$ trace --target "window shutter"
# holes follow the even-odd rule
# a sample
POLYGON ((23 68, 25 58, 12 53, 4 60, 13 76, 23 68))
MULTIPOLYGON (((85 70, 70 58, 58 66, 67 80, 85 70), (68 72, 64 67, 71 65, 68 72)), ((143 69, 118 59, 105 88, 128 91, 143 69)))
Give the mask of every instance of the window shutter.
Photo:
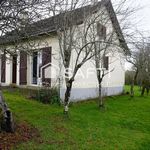
POLYGON ((97 34, 100 38, 105 39, 106 39, 106 27, 99 23, 97 23, 97 34))
POLYGON ((5 82, 6 78, 6 54, 2 54, 1 57, 1 82, 5 82))
POLYGON ((43 66, 51 62, 51 47, 46 47, 48 48, 43 48, 42 51, 42 66, 43 66))
POLYGON ((27 82, 27 53, 23 51, 21 51, 20 54, 20 83, 21 85, 25 85, 27 82))
POLYGON ((103 61, 103 66, 107 71, 109 68, 109 57, 108 56, 104 56, 103 61))
MULTIPOLYGON (((51 47, 46 47, 48 48, 43 48, 42 51, 42 66, 44 66, 49 63, 51 62, 51 55, 52 51, 51 53, 52 49, 51 47)), ((43 76, 42 80, 42 84, 44 85, 48 85, 46 84, 50 85, 51 83, 51 79, 49 78, 45 78, 45 69, 47 68, 43 68, 42 73, 42 78, 43 76)))

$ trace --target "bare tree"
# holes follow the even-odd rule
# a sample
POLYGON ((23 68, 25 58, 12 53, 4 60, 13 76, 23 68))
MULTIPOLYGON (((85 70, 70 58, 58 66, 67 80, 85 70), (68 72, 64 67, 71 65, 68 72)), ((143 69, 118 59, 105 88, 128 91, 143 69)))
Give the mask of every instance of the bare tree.
MULTIPOLYGON (((108 37, 104 40, 100 38, 97 38, 97 32, 98 34, 97 27, 98 23, 105 24, 105 26, 109 22, 110 24, 110 18, 115 16, 109 16, 112 12, 112 6, 108 5, 106 6, 111 9, 109 13, 104 9, 106 4, 110 4, 110 1, 99 3, 95 3, 91 5, 87 6, 83 8, 78 8, 78 10, 74 9, 79 6, 78 5, 78 1, 71 1, 70 5, 67 5, 66 8, 70 10, 69 12, 63 11, 62 15, 60 15, 61 17, 57 32, 58 33, 60 49, 61 56, 62 60, 66 73, 65 79, 66 89, 64 103, 64 112, 68 114, 68 109, 71 92, 73 83, 75 79, 75 77, 80 68, 88 61, 95 57, 96 68, 101 68, 100 63, 103 57, 111 51, 108 47, 113 46, 111 45, 118 47, 122 47, 122 45, 118 44, 118 42, 114 35, 117 31, 115 30, 120 30, 121 32, 121 29, 117 27, 118 24, 116 25, 114 30, 110 32, 108 37), (69 69, 71 65, 71 57, 72 55, 77 56, 74 58, 74 62, 73 71, 70 77, 69 70, 69 69), (102 44, 101 48, 96 48, 96 46, 102 44), (77 17, 80 16, 80 18, 77 17), (106 51, 107 48, 107 53, 106 51)), ((103 71, 98 70, 97 73, 98 80, 99 84, 99 97, 101 97, 101 83, 103 79, 103 78, 107 73, 103 71)), ((119 41, 123 41, 122 44, 124 44, 124 39, 122 34, 121 33, 119 41)), ((124 51, 128 50, 127 45, 125 50, 124 48, 124 51)), ((99 34, 103 34, 100 30, 99 34)), ((100 106, 101 104, 102 106, 102 100, 101 102, 100 106)), ((105 33, 105 28, 104 31, 105 33)))
MULTIPOLYGON (((125 42, 123 35, 121 34, 121 30, 118 24, 117 18, 116 18, 114 10, 112 8, 110 0, 103 0, 100 2, 89 0, 85 1, 79 0, 72 0, 70 1, 66 0, 62 0, 58 2, 57 0, 41 0, 41 5, 32 3, 27 3, 26 7, 22 4, 19 5, 24 9, 19 8, 19 13, 17 13, 16 20, 23 22, 23 26, 30 26, 29 30, 30 29, 35 28, 35 23, 31 24, 27 21, 20 19, 23 13, 30 15, 31 14, 25 12, 33 12, 34 15, 26 18, 35 18, 32 20, 38 20, 38 13, 42 14, 41 18, 44 18, 43 15, 48 16, 53 16, 53 22, 55 25, 55 30, 57 31, 57 35, 59 40, 59 45, 62 63, 66 73, 65 76, 65 83, 66 87, 64 103, 64 112, 68 114, 68 109, 72 87, 77 73, 82 66, 88 61, 95 57, 96 68, 100 68, 104 66, 100 65, 104 57, 111 51, 109 48, 111 45, 118 47, 124 47, 124 52, 128 49, 125 42), (97 38, 97 23, 101 23, 102 25, 111 24, 115 18, 115 22, 113 28, 114 30, 110 32, 105 40, 97 38), (75 55, 73 69, 71 76, 69 73, 69 69, 71 66, 71 58, 74 54, 75 55), (100 48, 96 48, 95 44, 96 45, 101 45, 100 48), (118 40, 115 39, 120 39, 118 44, 118 40), (117 33, 117 38, 115 36, 117 33)), ((24 38, 28 39, 30 36, 30 32, 27 32, 26 27, 22 28, 20 27, 22 26, 19 22, 19 29, 18 27, 18 23, 14 23, 14 25, 11 29, 9 26, 1 33, 3 34, 10 30, 16 29, 15 32, 10 32, 13 34, 19 33, 18 42, 20 42, 20 38, 24 38), (26 35, 22 37, 22 33, 26 35)), ((15 54, 17 50, 21 51, 23 49, 32 54, 30 47, 38 46, 34 42, 29 40, 26 45, 22 44, 16 44, 14 50, 15 54)), ((101 83, 104 77, 107 73, 103 71, 98 71, 97 74, 100 90, 101 88, 101 83)), ((118 11, 120 11, 125 1, 122 2, 119 8, 118 6, 118 11)), ((127 11, 124 11, 124 16, 128 15, 127 11)), ((39 24, 40 31, 42 28, 42 24, 39 24)), ((13 5, 15 10, 16 6, 17 5, 13 5)), ((8 53, 11 53, 13 51, 8 51, 8 53)), ((101 32, 98 33, 101 34, 101 32)))
POLYGON ((143 49, 141 54, 140 55, 140 60, 139 58, 140 62, 144 65, 141 66, 140 74, 142 74, 140 77, 142 81, 142 87, 141 96, 143 96, 145 92, 145 90, 147 91, 147 95, 149 94, 150 86, 150 47, 149 43, 146 43, 144 49, 143 49))
POLYGON ((137 77, 137 76, 139 72, 139 67, 137 63, 138 59, 137 61, 139 54, 139 52, 132 52, 132 53, 128 58, 127 56, 127 61, 133 65, 134 73, 132 79, 130 91, 131 98, 132 97, 134 96, 134 87, 137 77))
MULTIPOLYGON (((120 30, 120 26, 116 24, 119 22, 116 20, 115 26, 111 32, 109 33, 105 31, 107 31, 108 23, 110 18, 108 16, 106 20, 106 17, 105 19, 101 18, 101 24, 98 24, 98 29, 99 29, 97 37, 101 42, 100 43, 95 45, 95 63, 97 74, 98 83, 99 87, 99 107, 102 108, 104 107, 104 99, 103 101, 104 92, 102 92, 102 86, 103 78, 107 75, 115 70, 115 68, 112 68, 110 71, 108 68, 109 64, 109 60, 108 55, 110 54, 121 53, 120 59, 122 59, 122 55, 123 56, 129 55, 129 50, 126 44, 126 42, 122 42, 124 43, 124 45, 120 44, 116 44, 116 42, 118 39, 118 37, 114 37, 119 27, 120 30), (116 31, 115 27, 117 26, 118 26, 116 31), (110 46, 112 49, 114 50, 110 50, 110 46), (99 49, 103 49, 102 51, 99 49)), ((124 41, 125 41, 124 38, 125 35, 126 39, 129 36, 131 36, 131 33, 126 34, 126 30, 130 30, 129 24, 127 20, 131 16, 136 12, 136 9, 134 8, 135 9, 128 7, 123 8, 126 4, 126 0, 124 1, 120 1, 119 3, 115 4, 115 10, 111 9, 114 8, 109 6, 109 9, 111 13, 110 17, 116 18, 116 13, 119 18, 121 23, 121 27, 119 40, 124 41), (124 36, 123 36, 123 34, 124 32, 124 36)))
POLYGON ((131 97, 135 96, 134 95, 134 86, 137 79, 137 78, 142 81, 143 90, 142 91, 141 95, 143 95, 146 88, 148 92, 149 86, 149 80, 150 82, 149 77, 149 62, 150 64, 149 59, 150 59, 149 52, 149 45, 146 40, 148 40, 144 37, 142 35, 138 42, 137 41, 131 44, 135 45, 134 46, 133 50, 131 51, 129 56, 127 57, 127 61, 132 64, 133 67, 131 68, 134 70, 134 74, 133 74, 131 86, 130 91, 131 97))
MULTIPOLYGON (((39 17, 38 13, 35 9, 39 6, 39 2, 41 1, 37 1, 31 0, 32 1, 24 0, 1 0, 0 3, 0 34, 1 40, 4 40, 9 41, 9 38, 7 38, 9 34, 12 34, 14 39, 19 36, 21 30, 34 21, 39 17)), ((1 112, 2 117, 0 121, 0 128, 2 125, 2 129, 9 132, 14 132, 14 124, 12 114, 3 98, 2 93, 1 91, 0 93, 0 109, 3 111, 1 112)), ((8 54, 11 56, 13 56, 17 54, 17 52, 15 48, 10 50, 5 48, 5 45, 3 48, 1 45, 1 60, 3 56, 3 58, 4 62, 7 58, 6 55, 8 54)))

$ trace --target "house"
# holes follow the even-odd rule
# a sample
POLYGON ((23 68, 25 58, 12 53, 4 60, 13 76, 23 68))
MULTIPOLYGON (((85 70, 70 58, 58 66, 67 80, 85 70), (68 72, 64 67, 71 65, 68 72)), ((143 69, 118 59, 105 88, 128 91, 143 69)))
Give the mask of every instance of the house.
MULTIPOLYGON (((24 29, 17 31, 13 31, 0 38, 0 48, 1 52, 0 71, 1 86, 7 86, 11 84, 15 84, 20 87, 24 87, 26 88, 43 86, 43 84, 48 83, 52 87, 59 87, 60 91, 60 96, 62 99, 64 98, 65 88, 64 76, 62 74, 62 69, 60 69, 62 65, 60 51, 59 42, 57 34, 56 29, 58 22, 63 22, 62 18, 64 14, 63 13, 34 23, 24 29), (11 56, 7 51, 12 52, 11 56), (19 51, 22 50, 24 49, 24 51, 19 51)), ((108 70, 108 74, 104 78, 102 84, 103 90, 103 94, 108 96, 111 95, 116 95, 122 93, 123 91, 125 76, 123 53, 125 49, 127 50, 128 48, 124 38, 116 16, 112 5, 110 0, 103 0, 94 5, 90 5, 74 10, 73 15, 74 19, 74 24, 79 25, 79 26, 83 24, 85 18, 93 15, 102 10, 106 13, 109 17, 108 23, 105 24, 105 32, 113 31, 115 34, 116 39, 115 39, 119 46, 119 50, 115 50, 112 54, 110 52, 105 59, 105 69, 108 70)), ((94 66, 93 62, 89 61, 84 64, 82 68, 82 73, 78 74, 73 84, 73 88, 71 94, 71 100, 82 100, 99 96, 98 95, 98 83, 96 75, 96 72, 91 71, 94 66)), ((73 67, 76 55, 73 53, 71 60, 71 67, 73 67)), ((117 48, 113 45, 111 48, 113 50, 117 48)))

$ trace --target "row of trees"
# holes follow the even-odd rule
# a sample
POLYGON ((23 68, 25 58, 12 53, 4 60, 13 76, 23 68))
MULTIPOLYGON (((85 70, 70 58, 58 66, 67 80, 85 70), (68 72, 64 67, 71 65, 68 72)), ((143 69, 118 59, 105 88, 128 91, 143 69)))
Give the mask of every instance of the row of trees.
POLYGON ((130 78, 126 78, 127 80, 125 81, 129 83, 127 84, 131 84, 131 88, 130 93, 132 98, 134 95, 134 86, 135 84, 140 86, 141 91, 141 95, 143 96, 146 90, 148 95, 150 87, 150 46, 149 39, 141 36, 140 41, 134 43, 135 48, 131 51, 131 55, 127 57, 127 61, 132 64, 132 70, 125 73, 127 73, 126 75, 130 78))

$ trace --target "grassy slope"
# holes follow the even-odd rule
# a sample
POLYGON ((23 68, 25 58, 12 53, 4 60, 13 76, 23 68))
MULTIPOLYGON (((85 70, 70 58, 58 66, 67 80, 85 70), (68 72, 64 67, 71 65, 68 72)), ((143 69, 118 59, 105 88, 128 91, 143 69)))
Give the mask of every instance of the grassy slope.
POLYGON ((143 98, 138 96, 137 92, 135 99, 130 99, 129 96, 119 96, 112 98, 107 98, 109 99, 106 103, 106 111, 99 111, 95 102, 90 102, 74 104, 70 109, 70 119, 65 119, 62 114, 62 108, 58 106, 54 106, 44 105, 35 101, 31 101, 26 99, 19 94, 5 91, 4 94, 5 98, 13 112, 15 113, 17 120, 24 120, 26 121, 35 127, 38 128, 41 134, 41 143, 37 143, 33 141, 19 145, 19 150, 24 149, 29 149, 47 150, 54 149, 59 150, 68 149, 101 150, 150 150, 150 97, 146 96, 143 98))

